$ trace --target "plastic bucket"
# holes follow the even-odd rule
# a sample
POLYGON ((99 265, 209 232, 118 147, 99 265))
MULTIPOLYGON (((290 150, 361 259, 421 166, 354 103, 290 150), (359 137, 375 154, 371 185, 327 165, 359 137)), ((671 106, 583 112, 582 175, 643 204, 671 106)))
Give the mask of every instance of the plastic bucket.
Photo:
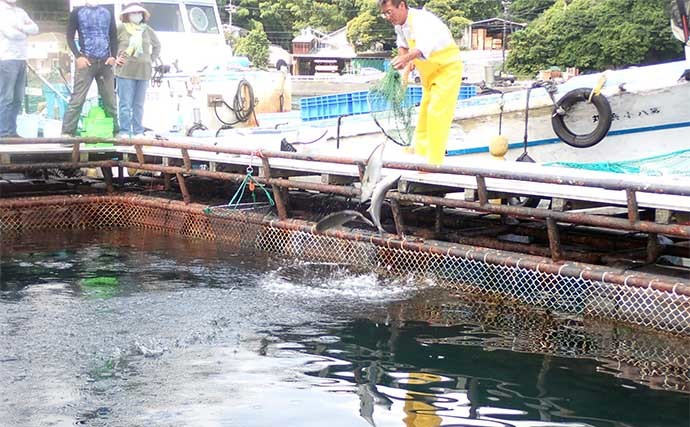
POLYGON ((44 119, 40 122, 40 126, 42 129, 42 133, 43 137, 50 138, 56 138, 61 136, 62 123, 60 120, 44 119))
POLYGON ((22 137, 27 138, 37 138, 39 129, 40 115, 19 115, 17 118, 17 134, 22 137))

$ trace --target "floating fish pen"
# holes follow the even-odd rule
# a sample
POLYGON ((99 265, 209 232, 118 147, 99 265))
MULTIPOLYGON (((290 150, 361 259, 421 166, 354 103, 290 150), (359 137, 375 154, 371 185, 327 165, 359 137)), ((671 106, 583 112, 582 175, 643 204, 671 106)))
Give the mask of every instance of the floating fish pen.
MULTIPOLYGON (((690 335, 690 283, 686 269, 678 266, 660 270, 656 262, 660 256, 688 258, 690 188, 681 182, 561 172, 546 173, 533 166, 501 163, 501 167, 471 166, 432 166, 402 161, 383 161, 384 171, 398 171, 404 175, 397 189, 386 194, 391 206, 384 209, 384 222, 391 233, 381 234, 363 226, 339 227, 317 232, 316 220, 339 209, 358 209, 359 183, 366 168, 365 160, 334 156, 262 151, 170 141, 120 140, 112 148, 88 147, 88 140, 76 140, 72 148, 55 149, 51 154, 25 140, 13 141, 14 153, 5 146, 0 172, 5 174, 21 172, 44 178, 0 182, 0 230, 5 240, 17 233, 40 230, 136 228, 154 230, 171 235, 210 240, 247 252, 268 252, 306 260, 345 263, 357 269, 370 269, 384 274, 409 276, 434 282, 466 298, 495 301, 503 305, 527 307, 586 318, 616 321, 684 336, 690 335), (607 200, 576 210, 574 200, 565 195, 563 188, 605 192, 607 200), (56 170, 101 169, 101 178, 48 178, 56 170), (544 198, 551 194, 549 206, 500 203, 510 198, 544 198), (252 194, 237 203, 217 203, 218 191, 228 197, 242 190, 252 194), (125 168, 135 177, 122 178, 125 168)), ((63 141, 40 141, 49 144, 63 141)))

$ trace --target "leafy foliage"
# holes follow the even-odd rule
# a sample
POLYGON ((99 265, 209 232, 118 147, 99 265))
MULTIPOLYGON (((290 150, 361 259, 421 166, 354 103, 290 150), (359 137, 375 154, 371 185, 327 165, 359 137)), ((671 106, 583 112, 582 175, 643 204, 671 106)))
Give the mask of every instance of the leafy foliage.
POLYGON ((508 15, 507 19, 517 22, 529 22, 533 20, 554 4, 556 0, 514 0, 508 8, 508 15))
POLYGON ((395 46, 395 33, 393 28, 387 21, 380 17, 380 12, 377 6, 377 0, 357 0, 356 4, 360 11, 358 15, 347 23, 347 38, 357 51, 362 51, 373 50, 376 44, 380 42, 383 47, 389 49, 395 46))
POLYGON ((624 67, 632 64, 653 63, 678 57, 683 47, 673 39, 669 25, 669 18, 664 9, 665 1, 661 0, 572 0, 567 3, 563 0, 557 0, 554 5, 531 23, 526 29, 513 34, 511 51, 505 64, 513 71, 530 74, 553 65, 578 67, 582 70, 599 70, 624 67))
POLYGON ((269 41, 261 23, 257 22, 253 24, 254 28, 245 36, 240 38, 236 44, 234 50, 236 55, 244 55, 248 57, 254 66, 261 68, 267 67, 269 55, 269 41))
POLYGON ((467 4, 467 1, 453 0, 430 0, 425 4, 426 9, 438 16, 448 25, 453 37, 457 40, 462 39, 463 31, 471 22, 471 20, 465 17, 468 12, 462 10, 462 6, 467 4))
MULTIPOLYGON (((665 7, 668 0, 512 0, 506 18, 510 20, 529 23, 526 29, 512 35, 511 48, 506 66, 514 72, 532 74, 538 70, 552 66, 576 66, 583 70, 596 70, 621 67, 633 64, 651 63, 680 57, 683 47, 672 38, 668 23, 669 19, 665 7)), ((237 8, 233 15, 233 24, 250 29, 255 21, 261 23, 269 40, 289 49, 292 38, 307 26, 329 33, 346 25, 348 38, 359 52, 377 47, 389 50, 396 44, 392 26, 381 17, 375 0, 231 0, 237 8)), ((504 15, 501 0, 409 0, 409 7, 426 7, 447 23, 455 37, 459 39, 468 22, 504 15)), ((239 41, 237 46, 258 44, 258 39, 252 43, 239 41)), ((229 0, 218 0, 219 4, 225 4, 229 0)))
MULTIPOLYGON (((389 23, 382 19, 375 0, 232 0, 236 10, 233 14, 233 24, 247 29, 254 20, 262 23, 270 41, 288 48, 293 37, 306 27, 311 27, 324 32, 334 31, 347 25, 349 38, 358 49, 367 50, 378 42, 386 46, 394 45, 394 33, 389 23)), ((409 7, 426 7, 448 23, 455 37, 461 37, 463 28, 472 20, 496 16, 500 8, 500 0, 408 0, 409 7)), ((218 0, 219 6, 224 7, 228 0, 218 0)))
POLYGON ((261 22, 271 42, 287 47, 294 36, 302 29, 310 27, 326 32, 334 31, 343 27, 353 18, 359 15, 360 10, 355 4, 355 0, 232 0, 236 10, 233 14, 233 24, 247 29, 253 20, 261 22))

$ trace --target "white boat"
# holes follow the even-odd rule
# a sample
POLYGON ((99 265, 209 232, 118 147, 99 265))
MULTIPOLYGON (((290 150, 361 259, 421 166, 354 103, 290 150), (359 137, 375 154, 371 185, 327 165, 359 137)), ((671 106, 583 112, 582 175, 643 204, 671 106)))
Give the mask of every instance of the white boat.
POLYGON ((512 93, 487 95, 460 101, 456 113, 456 132, 448 147, 448 155, 487 155, 489 141, 499 132, 499 116, 503 102, 502 133, 508 140, 510 149, 505 157, 510 160, 518 158, 525 150, 525 134, 528 153, 536 162, 586 162, 619 161, 659 155, 690 148, 687 132, 690 127, 690 110, 686 107, 690 94, 690 82, 679 78, 688 66, 684 60, 665 64, 646 66, 575 77, 556 87, 552 99, 544 88, 534 88, 530 92, 527 132, 525 132, 527 90, 512 93), (594 96, 592 102, 581 100, 603 81, 599 103, 594 96), (560 115, 554 101, 560 106, 575 102, 560 115))
MULTIPOLYGON (((574 77, 560 85, 551 85, 553 98, 543 86, 500 94, 482 95, 458 101, 455 117, 447 147, 448 157, 489 158, 489 142, 500 132, 509 142, 508 160, 515 160, 523 154, 526 146, 529 157, 538 162, 591 162, 628 160, 659 155, 690 148, 690 140, 685 136, 690 128, 690 83, 680 77, 689 66, 686 60, 664 64, 645 66, 574 77), (601 85, 601 94, 590 102, 582 99, 583 95, 588 96, 597 85, 601 85), (555 103, 560 106, 578 101, 563 110, 564 115, 558 116, 555 103), (569 144, 555 130, 568 139, 563 126, 571 131, 569 144), (560 121, 561 125, 554 130, 554 121, 560 121)), ((294 144, 298 151, 313 152, 332 152, 336 150, 348 154, 367 153, 386 138, 369 114, 360 115, 291 124, 292 128, 301 130, 301 140, 309 140, 320 133, 320 129, 327 130, 327 137, 314 144, 294 144)))

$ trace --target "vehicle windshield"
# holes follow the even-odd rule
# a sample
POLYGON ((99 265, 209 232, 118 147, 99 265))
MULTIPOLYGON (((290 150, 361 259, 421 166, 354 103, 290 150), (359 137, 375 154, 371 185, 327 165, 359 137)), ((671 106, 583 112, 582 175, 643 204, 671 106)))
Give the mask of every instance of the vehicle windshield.
POLYGON ((198 33, 208 33, 219 34, 219 26, 215 14, 214 8, 211 6, 205 6, 190 4, 186 4, 188 16, 193 32, 198 33))
POLYGON ((150 12, 151 16, 148 23, 155 31, 168 32, 184 32, 184 27, 179 5, 175 4, 167 4, 144 2, 143 4, 146 9, 150 12))

